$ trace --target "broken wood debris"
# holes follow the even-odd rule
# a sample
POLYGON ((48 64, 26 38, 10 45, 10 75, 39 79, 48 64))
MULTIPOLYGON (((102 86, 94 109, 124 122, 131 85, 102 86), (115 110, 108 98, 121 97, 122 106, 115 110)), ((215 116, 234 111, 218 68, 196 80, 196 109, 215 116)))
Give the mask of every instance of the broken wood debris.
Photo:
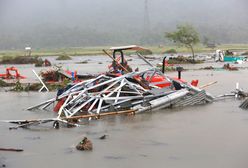
POLYGON ((105 134, 100 137, 98 138, 101 140, 107 139, 106 138, 108 135, 105 134))
POLYGON ((128 110, 124 111, 120 111, 112 112, 108 112, 100 114, 90 114, 77 116, 67 117, 63 117, 60 119, 65 120, 72 120, 77 119, 75 120, 79 119, 90 118, 100 119, 101 117, 113 115, 128 114, 135 114, 135 110, 128 110))
POLYGON ((7 151, 18 152, 22 152, 23 150, 23 149, 9 148, 0 148, 0 151, 7 151))

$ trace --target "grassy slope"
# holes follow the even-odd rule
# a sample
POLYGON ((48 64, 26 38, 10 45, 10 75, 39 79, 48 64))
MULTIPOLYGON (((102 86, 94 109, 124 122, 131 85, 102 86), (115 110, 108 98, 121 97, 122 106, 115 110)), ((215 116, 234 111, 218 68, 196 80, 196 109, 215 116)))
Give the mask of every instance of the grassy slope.
MULTIPOLYGON (((83 48, 77 47, 71 48, 51 49, 33 49, 32 54, 32 56, 56 56, 60 55, 65 54, 72 56, 85 55, 101 55, 103 54, 102 49, 108 49, 109 47, 110 46, 107 46, 103 47, 93 47, 83 48)), ((165 52, 167 50, 172 49, 172 48, 177 50, 177 52, 188 53, 190 53, 190 50, 184 47, 170 46, 164 46, 160 47, 156 46, 145 46, 145 47, 150 49, 154 54, 161 54, 165 52)), ((224 44, 226 45, 221 45, 216 48, 224 50, 228 49, 233 50, 238 50, 247 51, 248 49, 248 44, 224 44)), ((11 50, 7 51, 0 51, 0 59, 4 56, 12 57, 25 55, 25 52, 20 50, 11 50)), ((212 52, 216 50, 214 49, 206 48, 200 45, 194 47, 196 53, 199 52, 212 52)))

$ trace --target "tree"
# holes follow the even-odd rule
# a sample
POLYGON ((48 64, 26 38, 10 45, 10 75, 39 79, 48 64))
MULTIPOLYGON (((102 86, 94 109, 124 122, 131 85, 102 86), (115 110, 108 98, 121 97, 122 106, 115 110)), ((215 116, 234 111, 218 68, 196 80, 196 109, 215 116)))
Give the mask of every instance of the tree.
POLYGON ((208 46, 209 42, 210 41, 208 37, 204 36, 203 37, 202 44, 206 46, 208 46))
POLYGON ((195 30, 193 26, 189 25, 185 24, 187 25, 181 25, 177 26, 177 31, 171 32, 167 32, 165 35, 165 37, 172 41, 180 46, 184 46, 191 49, 191 50, 193 57, 193 61, 195 61, 194 56, 195 56, 194 53, 193 45, 197 44, 200 40, 199 39, 199 35, 197 31, 195 30))

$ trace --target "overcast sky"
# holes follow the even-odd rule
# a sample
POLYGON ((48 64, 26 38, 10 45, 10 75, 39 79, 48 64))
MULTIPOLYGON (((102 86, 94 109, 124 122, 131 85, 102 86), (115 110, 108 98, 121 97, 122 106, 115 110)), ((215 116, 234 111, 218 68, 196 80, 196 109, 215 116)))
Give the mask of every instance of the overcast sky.
MULTIPOLYGON (((0 0, 0 33, 10 33, 35 31, 37 27, 42 28, 45 30, 52 27, 57 28, 66 27, 78 29, 87 29, 102 32, 133 32, 137 33, 143 31, 144 22, 145 0, 134 0, 130 1, 124 0, 0 0)), ((219 25, 231 27, 241 27, 241 29, 248 26, 248 0, 148 0, 148 10, 151 31, 161 33, 175 29, 176 25, 184 23, 188 23, 192 24, 197 28, 204 32, 210 29, 216 29, 219 25)))
MULTIPOLYGON (((41 23, 63 23, 67 22, 73 26, 77 25, 81 25, 85 22, 94 25, 100 25, 106 23, 111 23, 112 21, 120 23, 123 22, 132 24, 136 22, 143 22, 144 10, 144 0, 134 0, 130 1, 122 0, 0 0, 0 23, 11 24, 19 24, 30 23, 34 24, 41 23)), ((153 25, 159 23, 169 23, 177 21, 196 22, 203 22, 221 19, 236 19, 247 19, 248 12, 248 0, 148 0, 150 23, 153 25)))

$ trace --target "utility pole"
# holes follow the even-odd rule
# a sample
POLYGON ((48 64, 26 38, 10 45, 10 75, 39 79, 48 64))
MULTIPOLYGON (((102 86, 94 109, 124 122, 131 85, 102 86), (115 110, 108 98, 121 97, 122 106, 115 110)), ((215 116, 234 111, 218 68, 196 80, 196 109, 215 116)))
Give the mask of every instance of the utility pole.
POLYGON ((144 19, 143 28, 142 43, 145 44, 143 43, 147 43, 149 42, 150 28, 150 24, 149 11, 148 4, 148 0, 144 0, 144 19))

